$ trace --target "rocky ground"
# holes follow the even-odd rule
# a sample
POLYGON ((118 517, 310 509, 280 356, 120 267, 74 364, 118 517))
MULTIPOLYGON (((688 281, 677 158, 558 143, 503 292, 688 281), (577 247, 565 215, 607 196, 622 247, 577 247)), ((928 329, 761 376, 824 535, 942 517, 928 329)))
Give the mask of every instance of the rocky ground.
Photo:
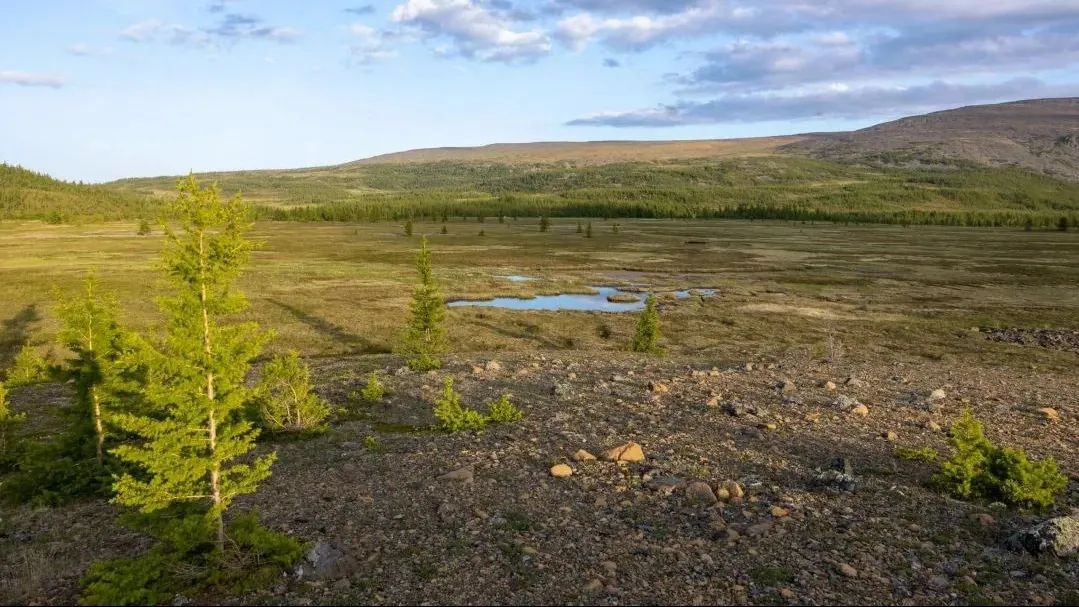
POLYGON ((1079 352, 1079 329, 1013 328, 983 327, 979 330, 990 340, 1027 346, 1033 346, 1079 352))
MULTIPOLYGON (((264 523, 318 546, 310 560, 272 589, 244 597, 179 597, 176 603, 222 601, 234 604, 718 604, 1074 604, 1079 598, 1079 559, 1014 551, 1006 545, 1012 534, 1046 518, 945 498, 924 487, 935 465, 897 459, 893 450, 928 446, 947 454, 947 427, 967 405, 982 418, 993 441, 1023 447, 1031 457, 1053 456, 1072 482, 1055 515, 1067 515, 1079 504, 1078 375, 1048 375, 1037 370, 951 368, 947 363, 827 363, 801 356, 733 364, 686 358, 659 359, 570 353, 450 357, 443 372, 413 374, 394 357, 327 359, 314 364, 323 396, 342 406, 372 368, 381 369, 393 393, 381 405, 354 405, 351 417, 317 439, 264 445, 280 452, 272 478, 238 505, 258 508, 264 523), (430 408, 445 372, 453 375, 464 402, 481 410, 505 390, 526 415, 520 423, 491 425, 483 434, 429 432, 430 408), (613 449, 633 461, 609 462, 604 453, 613 449)), ((116 509, 100 502, 62 508, 5 512, 0 528, 0 576, 5 602, 69 603, 77 598, 79 576, 94 559, 134 553, 146 540, 114 523, 116 509)))

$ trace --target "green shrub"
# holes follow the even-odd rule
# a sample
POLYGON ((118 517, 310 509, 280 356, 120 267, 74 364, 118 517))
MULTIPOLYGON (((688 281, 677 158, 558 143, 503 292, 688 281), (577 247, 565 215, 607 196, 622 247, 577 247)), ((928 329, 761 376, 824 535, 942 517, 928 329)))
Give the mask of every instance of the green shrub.
POLYGON ((385 395, 385 389, 383 384, 379 379, 375 371, 371 371, 366 384, 360 394, 363 400, 372 404, 380 402, 385 395))
POLYGON ((94 563, 83 578, 84 594, 80 603, 84 605, 137 605, 160 604, 179 594, 192 594, 210 591, 238 593, 252 591, 269 585, 280 579, 282 572, 302 557, 304 547, 294 539, 260 526, 255 513, 244 513, 228 525, 228 543, 224 554, 216 553, 212 543, 190 539, 204 536, 205 518, 178 510, 182 515, 175 517, 159 517, 133 516, 127 520, 147 529, 160 540, 144 555, 94 563))
POLYGON ((659 324, 655 298, 654 294, 648 294, 646 304, 639 317, 635 335, 631 348, 634 352, 653 354, 662 354, 663 350, 659 345, 659 324))
POLYGON ((448 432, 456 432, 466 430, 481 430, 485 428, 487 421, 486 417, 474 410, 463 407, 460 401, 460 395, 453 390, 453 378, 445 377, 443 382, 444 388, 441 395, 436 401, 434 407, 434 415, 441 423, 441 428, 448 432))
POLYGON ((377 436, 367 435, 364 440, 364 448, 368 450, 377 452, 382 450, 383 446, 377 436))
POLYGON ((150 223, 145 219, 141 219, 139 223, 137 231, 137 235, 143 236, 151 234, 152 230, 150 223))
POLYGON ((15 414, 11 412, 7 398, 7 390, 3 383, 0 383, 0 472, 3 472, 14 459, 15 451, 15 435, 17 427, 25 420, 25 414, 15 414))
POLYGON ((293 351, 286 355, 274 357, 264 368, 263 375, 256 392, 256 399, 263 424, 272 431, 301 432, 323 429, 327 418, 332 409, 315 394, 311 392, 309 368, 300 361, 298 353, 293 351))
POLYGON ((418 357, 408 360, 407 365, 412 371, 424 372, 434 370, 441 368, 441 363, 439 359, 428 355, 422 355, 418 357))
POLYGON ((910 449, 898 447, 895 450, 895 456, 901 459, 912 461, 931 462, 936 460, 938 456, 937 451, 927 447, 916 449, 910 449))
POLYGON ((20 386, 38 383, 47 379, 48 366, 44 358, 39 355, 34 347, 28 344, 19 351, 7 376, 7 386, 20 386))
POLYGON ((951 460, 943 462, 939 472, 933 477, 933 483, 941 490, 961 499, 999 501, 1021 509, 1042 510, 1049 508, 1067 487, 1067 478, 1060 473, 1056 463, 1052 458, 1031 463, 1021 449, 995 447, 985 436, 982 425, 967 409, 952 427, 950 443, 956 452, 951 460))
POLYGON ((508 394, 502 393, 499 399, 491 404, 489 407, 488 419, 492 422, 500 423, 520 421, 523 417, 523 413, 515 406, 511 402, 508 394))

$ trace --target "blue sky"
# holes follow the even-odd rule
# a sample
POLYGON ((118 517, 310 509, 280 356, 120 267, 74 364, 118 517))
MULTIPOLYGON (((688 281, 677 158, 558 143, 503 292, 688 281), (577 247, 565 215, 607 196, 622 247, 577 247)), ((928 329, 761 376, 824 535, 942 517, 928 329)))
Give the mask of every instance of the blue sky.
POLYGON ((1079 94, 1079 0, 378 0, 300 2, 279 0, 40 0, 5 3, 0 39, 0 159, 64 179, 88 181, 200 171, 318 166, 411 148, 554 140, 727 138, 856 128, 911 114, 972 104, 1079 94))

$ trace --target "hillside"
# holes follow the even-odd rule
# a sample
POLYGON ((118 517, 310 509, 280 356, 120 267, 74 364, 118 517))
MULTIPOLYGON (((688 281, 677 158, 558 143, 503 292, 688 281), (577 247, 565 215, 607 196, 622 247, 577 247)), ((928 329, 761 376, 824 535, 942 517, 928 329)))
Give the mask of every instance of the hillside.
POLYGON ((143 216, 150 212, 152 204, 144 195, 100 185, 88 185, 65 182, 16 166, 0 163, 0 219, 41 219, 59 223, 71 218, 90 220, 102 220, 143 216))
POLYGON ((905 118, 852 132, 814 135, 779 147, 780 151, 807 153, 817 157, 848 161, 872 160, 901 165, 930 164, 958 160, 986 166, 1017 166, 1079 180, 1079 98, 1030 100, 990 105, 971 106, 905 118))
POLYGON ((576 165, 589 165, 698 158, 722 158, 774 153, 777 148, 802 141, 806 136, 790 136, 710 140, 557 142, 503 143, 474 147, 447 147, 413 150, 376 156, 340 165, 344 168, 361 165, 396 163, 421 163, 445 161, 495 162, 508 164, 570 162, 576 165))

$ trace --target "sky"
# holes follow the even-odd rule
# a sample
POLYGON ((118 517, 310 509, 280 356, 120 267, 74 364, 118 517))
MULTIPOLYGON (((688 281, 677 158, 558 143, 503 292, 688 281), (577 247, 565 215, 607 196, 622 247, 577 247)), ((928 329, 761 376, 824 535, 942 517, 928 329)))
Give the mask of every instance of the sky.
POLYGON ((310 0, 39 0, 4 3, 0 21, 0 160, 66 179, 97 183, 118 178, 209 171, 323 166, 406 149, 504 142, 727 138, 855 129, 908 115, 967 105, 1033 98, 1079 95, 1079 0, 310 0))

